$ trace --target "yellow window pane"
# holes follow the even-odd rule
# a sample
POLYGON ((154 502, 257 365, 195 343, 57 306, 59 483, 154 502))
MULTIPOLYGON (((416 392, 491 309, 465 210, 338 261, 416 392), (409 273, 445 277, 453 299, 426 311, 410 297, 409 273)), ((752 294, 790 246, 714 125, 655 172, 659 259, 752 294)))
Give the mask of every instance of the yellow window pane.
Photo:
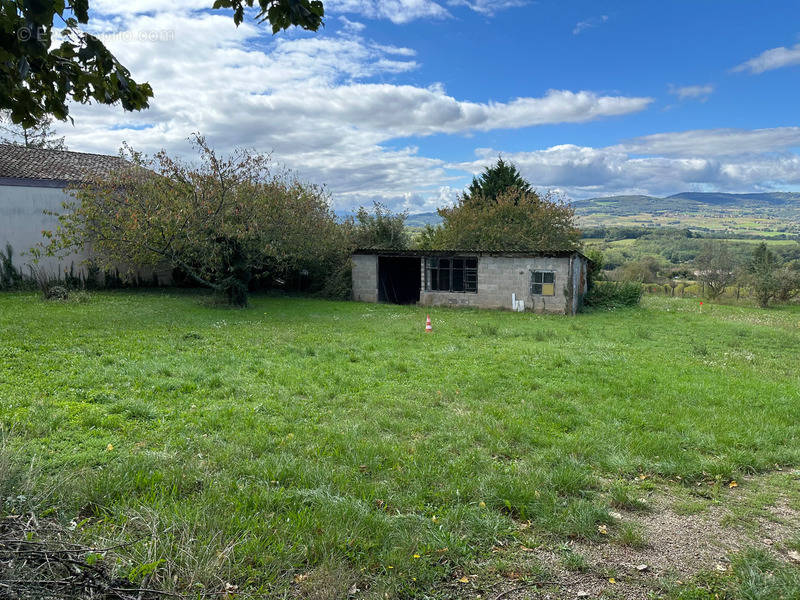
POLYGON ((542 295, 550 295, 550 296, 554 295, 554 284, 552 283, 544 283, 546 284, 542 284, 542 295))

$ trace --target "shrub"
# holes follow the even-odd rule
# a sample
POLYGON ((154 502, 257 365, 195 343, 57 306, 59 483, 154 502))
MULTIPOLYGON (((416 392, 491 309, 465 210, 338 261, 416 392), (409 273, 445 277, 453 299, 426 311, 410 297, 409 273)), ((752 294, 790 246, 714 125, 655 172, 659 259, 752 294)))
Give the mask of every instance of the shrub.
POLYGON ((69 297, 69 291, 65 286, 58 285, 48 287, 46 291, 43 292, 45 300, 67 300, 69 297))
POLYGON ((624 282, 598 281, 593 285, 584 298, 584 305, 591 308, 612 309, 623 307, 637 306, 640 303, 643 291, 641 284, 634 282, 624 282))
POLYGON ((4 252, 0 249, 0 290, 7 290, 19 288, 23 282, 22 276, 13 263, 13 250, 10 244, 7 244, 4 252))
POLYGON ((139 283, 136 271, 166 267, 180 270, 195 283, 224 294, 231 305, 245 306, 250 285, 282 286, 296 277, 296 287, 305 291, 317 291, 323 287, 332 263, 345 262, 349 254, 343 234, 330 207, 329 196, 323 188, 308 184, 284 169, 273 166, 269 156, 241 149, 226 157, 218 156, 199 135, 194 140, 199 159, 195 164, 160 152, 150 160, 128 148, 126 168, 73 189, 73 199, 63 204, 65 212, 58 214, 59 228, 46 234, 49 240, 39 251, 48 255, 65 256, 77 248, 90 247, 96 267, 106 271, 126 265, 121 275, 126 283, 139 283), (315 290, 307 283, 319 282, 315 290))

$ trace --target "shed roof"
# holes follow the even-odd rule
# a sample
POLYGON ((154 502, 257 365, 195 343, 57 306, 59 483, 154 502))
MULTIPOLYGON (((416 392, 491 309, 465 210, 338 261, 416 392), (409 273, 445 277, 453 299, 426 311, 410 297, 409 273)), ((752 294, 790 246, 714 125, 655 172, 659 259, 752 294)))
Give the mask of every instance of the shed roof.
POLYGON ((0 184, 15 185, 34 184, 41 182, 46 185, 62 185, 73 182, 83 182, 99 176, 105 176, 128 165, 127 161, 117 156, 47 149, 30 148, 11 144, 0 144, 0 184))
POLYGON ((429 256, 449 256, 458 254, 465 255, 478 255, 520 257, 569 257, 575 255, 591 262, 589 258, 579 251, 566 249, 562 250, 538 250, 534 249, 526 250, 494 250, 482 249, 478 250, 472 249, 419 250, 402 250, 367 248, 355 249, 354 254, 388 256, 422 257, 429 256))

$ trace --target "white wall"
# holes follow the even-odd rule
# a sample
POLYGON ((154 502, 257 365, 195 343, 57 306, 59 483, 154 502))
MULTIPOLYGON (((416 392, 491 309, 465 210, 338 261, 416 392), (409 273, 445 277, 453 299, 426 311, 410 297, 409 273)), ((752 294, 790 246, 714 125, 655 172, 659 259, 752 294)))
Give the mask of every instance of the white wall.
MULTIPOLYGON (((27 265, 31 263, 32 257, 25 254, 38 243, 44 241, 42 230, 55 230, 57 226, 57 217, 44 214, 45 210, 61 212, 63 202, 70 199, 69 195, 60 188, 4 185, 0 184, 0 248, 5 249, 6 243, 10 243, 14 251, 14 264, 22 270, 23 274, 29 274, 27 265)), ((77 273, 84 256, 75 254, 61 261, 48 257, 40 260, 39 265, 52 273, 68 271, 72 262, 77 273)))

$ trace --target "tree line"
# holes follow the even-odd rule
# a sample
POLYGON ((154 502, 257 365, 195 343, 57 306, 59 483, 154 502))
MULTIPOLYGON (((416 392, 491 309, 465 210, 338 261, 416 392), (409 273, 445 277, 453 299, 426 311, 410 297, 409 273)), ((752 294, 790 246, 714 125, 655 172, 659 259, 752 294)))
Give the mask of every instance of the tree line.
MULTIPOLYGON (((174 281, 207 287, 221 294, 233 305, 246 306, 248 291, 283 287, 293 281, 297 290, 334 297, 347 297, 350 292, 350 257, 354 249, 499 250, 581 250, 582 242, 572 206, 556 195, 537 193, 514 166, 501 158, 483 171, 451 205, 437 209, 443 223, 426 227, 413 237, 405 225, 408 212, 394 212, 379 203, 359 208, 353 217, 337 219, 326 190, 275 164, 270 155, 240 149, 221 157, 200 135, 193 140, 198 157, 191 163, 161 152, 150 158, 128 148, 123 151, 130 167, 77 187, 58 218, 59 226, 35 252, 57 256, 90 246, 94 270, 110 272, 125 268, 120 277, 135 277, 140 270, 172 268, 174 281)), ((674 292, 679 278, 699 280, 707 297, 716 298, 735 282, 753 291, 761 307, 800 295, 800 260, 784 261, 762 243, 745 259, 732 253, 729 245, 715 240, 706 240, 693 262, 670 268, 657 258, 647 257, 617 266, 606 278, 636 283, 669 283, 674 292)), ((599 252, 589 251, 599 280, 610 272, 600 270, 606 260, 599 252)))
MULTIPOLYGON (((90 247, 94 269, 109 272, 123 269, 122 277, 134 277, 140 270, 172 268, 176 279, 207 287, 223 295, 232 305, 245 306, 249 290, 277 287, 289 280, 305 282, 304 291, 338 297, 350 294, 350 255, 355 248, 406 249, 413 243, 405 226, 406 212, 396 213, 376 202, 370 211, 362 206, 352 218, 336 219, 326 189, 304 181, 296 174, 275 165, 270 156, 242 149, 221 157, 200 135, 193 140, 198 157, 191 163, 160 152, 150 158, 127 147, 124 151, 129 167, 78 186, 58 216, 58 228, 45 233, 46 240, 37 250, 38 255, 63 256, 79 248, 90 247)), ((454 206, 440 208, 445 223, 427 229, 414 245, 421 248, 480 249, 578 249, 581 240, 571 207, 560 199, 536 194, 513 167, 501 160, 475 180, 454 206)))

